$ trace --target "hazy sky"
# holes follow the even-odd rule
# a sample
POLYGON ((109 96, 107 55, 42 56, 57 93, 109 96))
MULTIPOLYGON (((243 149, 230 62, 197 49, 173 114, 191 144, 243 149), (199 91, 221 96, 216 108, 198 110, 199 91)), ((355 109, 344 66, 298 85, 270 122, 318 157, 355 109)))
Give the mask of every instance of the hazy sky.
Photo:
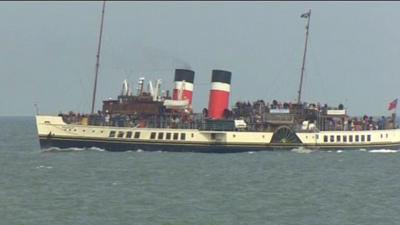
MULTIPOLYGON (((210 86, 211 71, 216 68, 232 71, 231 105, 238 100, 252 101, 260 99, 270 102, 274 99, 285 101, 296 101, 304 43, 305 21, 300 15, 312 8, 308 56, 303 91, 303 101, 326 103, 335 106, 342 103, 349 107, 349 112, 353 115, 365 114, 370 115, 388 114, 387 104, 400 95, 400 2, 107 2, 106 9, 96 109, 101 108, 101 100, 118 95, 125 77, 136 87, 138 78, 143 76, 153 80, 159 78, 163 80, 163 89, 171 89, 175 68, 190 68, 195 71, 194 106, 196 112, 207 106, 210 86)), ((102 2, 78 2, 0 2, 0 105, 0 115, 35 115, 34 102, 39 105, 40 113, 56 114, 61 111, 90 112, 96 54, 102 2)))

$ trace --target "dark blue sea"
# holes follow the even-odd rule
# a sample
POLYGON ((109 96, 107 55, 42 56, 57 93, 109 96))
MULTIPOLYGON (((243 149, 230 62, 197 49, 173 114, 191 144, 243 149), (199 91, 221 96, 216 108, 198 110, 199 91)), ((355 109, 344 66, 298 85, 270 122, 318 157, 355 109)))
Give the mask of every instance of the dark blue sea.
POLYGON ((194 153, 144 152, 134 150, 126 152, 109 152, 98 149, 56 149, 40 150, 33 117, 0 117, 0 225, 64 225, 68 224, 97 225, 123 224, 202 225, 270 224, 283 225, 347 225, 358 224, 385 225, 400 224, 400 152, 381 149, 369 151, 350 151, 314 152, 301 150, 252 153, 211 154, 194 153))

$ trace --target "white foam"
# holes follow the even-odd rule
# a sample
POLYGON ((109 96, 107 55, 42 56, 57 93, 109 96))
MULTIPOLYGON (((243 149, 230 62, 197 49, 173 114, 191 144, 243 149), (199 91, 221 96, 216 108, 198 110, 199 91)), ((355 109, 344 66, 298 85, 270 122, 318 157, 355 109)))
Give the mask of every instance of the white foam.
POLYGON ((338 153, 342 153, 344 151, 340 150, 335 151, 338 153))
POLYGON ((103 152, 106 150, 101 148, 95 147, 90 147, 89 149, 91 150, 103 152))
POLYGON ((385 149, 378 149, 374 150, 370 150, 369 152, 372 153, 394 153, 398 152, 397 150, 385 149))
POLYGON ((256 152, 250 151, 249 150, 248 154, 254 154, 256 152))
POLYGON ((87 149, 85 148, 72 147, 64 150, 78 151, 83 151, 87 149))
POLYGON ((90 150, 93 151, 98 151, 102 152, 106 150, 101 148, 96 147, 84 148, 75 147, 65 148, 53 147, 49 147, 51 148, 43 149, 44 152, 63 152, 80 151, 90 150))
POLYGON ((143 152, 143 150, 139 149, 135 152, 143 152))
POLYGON ((50 166, 45 166, 41 165, 36 167, 38 169, 44 168, 46 169, 50 169, 54 168, 50 166))
POLYGON ((58 151, 62 149, 58 147, 50 147, 42 150, 45 152, 50 151, 48 152, 53 151, 58 151))
POLYGON ((291 152, 300 153, 307 153, 305 154, 311 153, 314 151, 310 149, 306 149, 301 147, 300 148, 296 148, 291 150, 291 152))

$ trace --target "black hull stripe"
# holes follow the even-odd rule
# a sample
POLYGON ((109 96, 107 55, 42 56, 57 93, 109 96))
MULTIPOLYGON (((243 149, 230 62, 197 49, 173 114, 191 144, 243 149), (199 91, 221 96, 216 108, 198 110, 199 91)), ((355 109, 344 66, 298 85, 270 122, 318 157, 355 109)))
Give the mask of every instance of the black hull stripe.
POLYGON ((196 145, 189 146, 187 145, 167 144, 161 145, 154 145, 147 143, 128 143, 108 142, 86 141, 73 140, 47 139, 40 139, 40 146, 44 149, 52 147, 67 148, 77 147, 78 148, 88 148, 95 147, 107 150, 108 151, 126 151, 133 150, 154 151, 181 152, 190 152, 213 153, 227 153, 244 152, 255 151, 270 150, 268 149, 257 148, 251 147, 228 147, 220 145, 202 145, 204 146, 196 145))

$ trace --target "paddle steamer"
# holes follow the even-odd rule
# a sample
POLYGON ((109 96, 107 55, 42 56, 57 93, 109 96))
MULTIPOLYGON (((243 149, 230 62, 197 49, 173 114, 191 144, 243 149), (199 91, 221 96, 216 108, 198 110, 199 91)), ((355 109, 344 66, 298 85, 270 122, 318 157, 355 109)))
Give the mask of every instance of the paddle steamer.
POLYGON ((281 103, 275 100, 270 103, 259 100, 252 103, 246 102, 237 102, 230 111, 229 102, 232 73, 225 70, 212 70, 211 75, 211 85, 208 108, 204 108, 202 113, 193 113, 192 110, 195 72, 187 69, 176 69, 172 97, 168 91, 162 93, 159 79, 155 84, 149 81, 149 88, 145 90, 145 79, 140 77, 137 92, 133 94, 128 82, 124 81, 121 93, 116 100, 104 100, 102 109, 95 113, 94 108, 100 53, 105 3, 103 7, 98 49, 91 114, 79 115, 72 113, 55 116, 43 115, 36 115, 37 129, 41 148, 57 147, 62 148, 78 147, 83 148, 97 147, 110 151, 140 150, 149 151, 232 152, 274 150, 302 148, 311 149, 368 149, 387 148, 396 149, 400 147, 400 131, 395 124, 395 113, 388 117, 375 118, 367 116, 356 118, 348 116, 346 109, 342 104, 336 107, 302 102, 301 94, 311 14, 311 10, 301 16, 307 19, 304 54, 297 101, 293 103, 281 103))

